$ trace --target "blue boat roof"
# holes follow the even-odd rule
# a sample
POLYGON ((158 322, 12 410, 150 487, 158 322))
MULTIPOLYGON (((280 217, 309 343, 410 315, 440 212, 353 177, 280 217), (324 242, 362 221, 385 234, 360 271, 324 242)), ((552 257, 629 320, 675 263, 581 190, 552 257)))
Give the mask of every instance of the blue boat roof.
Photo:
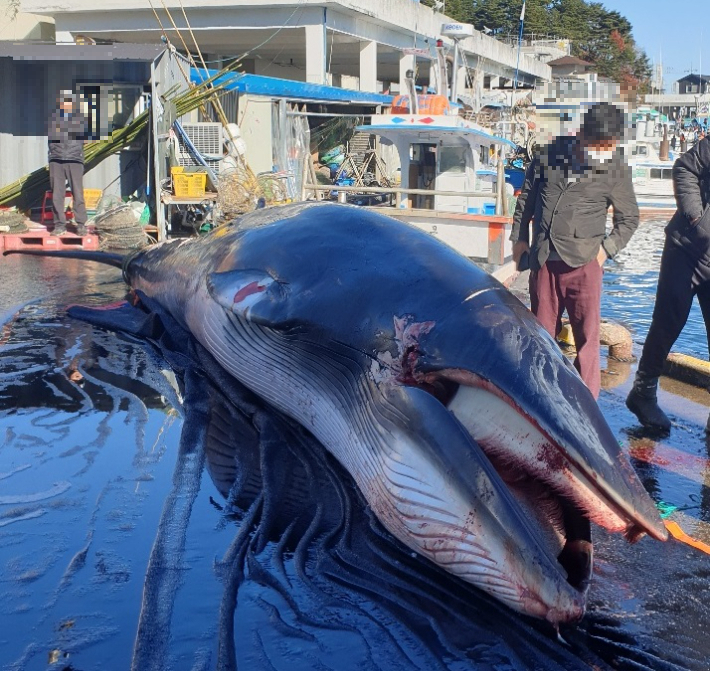
MULTIPOLYGON (((242 93, 283 98, 293 100, 344 103, 354 103, 364 105, 388 105, 392 102, 393 96, 377 93, 345 89, 329 86, 258 75, 238 73, 230 73, 216 79, 215 84, 223 85, 227 91, 238 91, 242 93)), ((205 80, 204 70, 191 68, 191 79, 193 83, 199 84, 205 80)), ((218 71, 211 68, 208 72, 210 77, 214 76, 218 71)))

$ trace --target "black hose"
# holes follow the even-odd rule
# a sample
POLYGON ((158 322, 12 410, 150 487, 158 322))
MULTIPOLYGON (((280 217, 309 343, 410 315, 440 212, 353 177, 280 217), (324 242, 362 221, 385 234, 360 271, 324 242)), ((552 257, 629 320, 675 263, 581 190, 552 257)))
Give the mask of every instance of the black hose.
POLYGON ((123 270, 125 257, 119 254, 97 251, 84 251, 80 250, 74 251, 48 251, 40 250, 24 249, 22 250, 10 250, 2 252, 4 256, 11 254, 19 254, 39 256, 77 259, 93 261, 113 266, 123 270))

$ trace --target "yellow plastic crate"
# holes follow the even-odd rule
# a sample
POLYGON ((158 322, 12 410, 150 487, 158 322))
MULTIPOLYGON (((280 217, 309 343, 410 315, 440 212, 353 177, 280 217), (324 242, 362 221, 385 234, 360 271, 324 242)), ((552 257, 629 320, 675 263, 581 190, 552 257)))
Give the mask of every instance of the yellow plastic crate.
POLYGON ((83 192, 85 204, 87 210, 95 210, 103 194, 103 190, 99 189, 84 189, 83 192))
POLYGON ((184 171, 184 167, 180 166, 172 166, 170 170, 171 172, 171 176, 173 176, 178 173, 183 173, 184 171))
POLYGON ((186 198, 201 197, 205 195, 207 174, 203 173, 177 173, 173 175, 173 185, 175 197, 186 198))

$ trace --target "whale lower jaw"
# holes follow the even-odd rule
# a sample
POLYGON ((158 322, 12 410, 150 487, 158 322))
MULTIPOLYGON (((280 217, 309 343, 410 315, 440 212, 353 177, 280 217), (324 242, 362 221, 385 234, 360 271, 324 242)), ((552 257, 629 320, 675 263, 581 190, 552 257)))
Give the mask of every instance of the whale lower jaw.
MULTIPOLYGON (((529 572, 511 562, 506 539, 485 536, 488 526, 478 511, 471 508, 470 496, 463 495, 432 457, 417 451, 411 439, 388 424, 386 418, 397 417, 397 411, 389 410, 387 402, 373 400, 362 370, 353 359, 323 350, 323 346, 284 337, 276 331, 246 322, 228 313, 206 300, 201 309, 201 322, 192 329, 200 341, 230 374, 274 406, 307 428, 336 458, 352 476, 375 514, 389 532, 413 550, 453 574, 480 588, 510 607, 525 614, 546 618, 553 622, 578 620, 584 612, 584 596, 571 588, 565 590, 574 600, 573 610, 559 613, 530 590, 529 572)), ((549 529, 541 538, 552 545, 555 557, 562 548, 563 539, 558 532, 549 529)), ((559 583, 567 587, 565 570, 558 565, 559 583)))

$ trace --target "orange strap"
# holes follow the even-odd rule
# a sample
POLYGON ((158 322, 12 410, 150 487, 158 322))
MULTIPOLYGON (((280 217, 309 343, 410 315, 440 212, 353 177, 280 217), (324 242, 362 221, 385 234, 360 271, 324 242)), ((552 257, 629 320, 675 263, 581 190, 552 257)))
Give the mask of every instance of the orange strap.
POLYGON ((676 522, 668 520, 664 520, 664 524, 673 537, 677 540, 695 548, 707 554, 710 554, 710 546, 701 541, 698 540, 687 535, 676 522))

